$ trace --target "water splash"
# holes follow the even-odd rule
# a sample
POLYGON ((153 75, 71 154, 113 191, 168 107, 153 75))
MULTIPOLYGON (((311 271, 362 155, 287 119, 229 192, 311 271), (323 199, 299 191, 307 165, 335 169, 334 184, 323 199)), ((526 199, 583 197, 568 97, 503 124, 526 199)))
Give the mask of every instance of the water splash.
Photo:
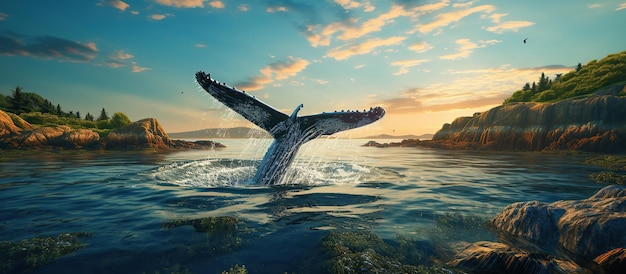
MULTIPOLYGON (((243 160, 223 159, 213 160, 204 160, 177 162, 171 163, 146 172, 142 175, 147 176, 161 184, 170 184, 188 187, 234 187, 259 186, 252 181, 256 170, 259 160, 243 160)), ((370 168, 353 163, 331 162, 321 162, 313 164, 307 161, 297 161, 290 167, 281 185, 299 185, 310 186, 340 184, 357 184, 365 181, 370 172, 370 168)))

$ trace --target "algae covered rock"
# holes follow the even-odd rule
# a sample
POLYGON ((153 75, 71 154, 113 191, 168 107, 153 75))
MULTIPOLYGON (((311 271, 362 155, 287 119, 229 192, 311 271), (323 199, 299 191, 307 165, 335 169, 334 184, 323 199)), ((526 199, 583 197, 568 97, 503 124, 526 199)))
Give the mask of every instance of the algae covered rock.
POLYGON ((323 250, 330 254, 328 273, 434 273, 449 274, 448 270, 442 268, 432 264, 427 261, 428 254, 432 254, 431 247, 422 242, 403 237, 398 237, 397 243, 388 243, 374 233, 367 231, 332 231, 322 239, 322 246, 323 250))
POLYGON ((80 233, 64 233, 57 236, 40 237, 22 240, 18 242, 0 241, 0 273, 5 273, 28 272, 54 261, 64 255, 68 254, 88 245, 79 241, 79 238, 90 237, 90 233, 80 233))
POLYGON ((478 273, 504 273, 519 274, 530 273, 541 274, 564 273, 576 273, 582 271, 577 265, 562 261, 557 260, 548 256, 536 253, 531 253, 525 250, 500 243, 482 241, 470 244, 452 260, 447 265, 467 269, 469 269, 478 273))

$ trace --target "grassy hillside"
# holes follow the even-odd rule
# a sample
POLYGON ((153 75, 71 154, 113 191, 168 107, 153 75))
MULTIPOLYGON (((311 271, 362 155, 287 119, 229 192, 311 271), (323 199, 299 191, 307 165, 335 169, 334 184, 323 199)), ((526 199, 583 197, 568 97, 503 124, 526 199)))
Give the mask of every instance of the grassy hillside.
MULTIPOLYGON (((532 85, 528 83, 520 90, 516 91, 511 97, 505 99, 504 104, 515 102, 552 102, 579 96, 586 96, 590 95, 594 92, 605 87, 620 83, 626 83, 626 51, 609 55, 599 61, 595 60, 591 61, 585 65, 579 64, 576 69, 562 75, 559 75, 553 80, 542 74, 537 83, 533 82, 532 85)), ((619 95, 624 96, 623 90, 619 95)))

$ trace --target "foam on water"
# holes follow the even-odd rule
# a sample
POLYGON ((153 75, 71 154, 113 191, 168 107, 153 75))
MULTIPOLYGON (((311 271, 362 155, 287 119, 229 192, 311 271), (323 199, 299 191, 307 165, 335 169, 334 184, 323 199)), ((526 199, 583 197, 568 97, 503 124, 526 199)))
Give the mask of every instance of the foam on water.
MULTIPOLYGON (((257 185, 252 180, 256 171, 259 160, 207 159, 203 160, 176 162, 162 166, 144 173, 144 175, 164 184, 171 184, 189 187, 235 187, 257 185)), ((285 185, 302 185, 307 186, 341 184, 357 184, 363 182, 370 172, 370 168, 353 163, 331 162, 325 162, 295 161, 280 184, 285 185)))

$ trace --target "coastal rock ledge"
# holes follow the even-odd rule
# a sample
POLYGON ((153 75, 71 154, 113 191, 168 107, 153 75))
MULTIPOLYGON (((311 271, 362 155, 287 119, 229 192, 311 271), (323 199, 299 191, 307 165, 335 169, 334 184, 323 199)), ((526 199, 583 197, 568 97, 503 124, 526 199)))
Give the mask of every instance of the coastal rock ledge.
POLYGON ((167 134, 157 120, 153 118, 148 118, 126 125, 114 130, 103 138, 97 133, 89 129, 73 129, 67 126, 36 127, 14 114, 5 112, 0 110, 0 149, 39 148, 52 148, 75 149, 85 148, 94 149, 153 149, 160 150, 183 149, 206 149, 224 147, 221 143, 209 141, 200 141, 192 142, 181 140, 172 140, 167 134))
POLYGON ((450 124, 446 124, 435 134, 430 142, 425 141, 424 145, 457 149, 525 150, 535 151, 548 150, 575 150, 595 152, 619 152, 626 151, 626 98, 612 95, 594 95, 589 97, 568 99, 554 103, 512 103, 496 107, 482 113, 477 113, 472 117, 459 117, 450 124))
POLYGON ((481 242, 470 244, 448 264, 478 271, 487 271, 498 273, 586 273, 581 266, 599 273, 626 273, 626 186, 611 185, 600 190, 588 199, 557 201, 549 204, 535 201, 514 203, 508 206, 489 223, 501 236, 502 243, 481 242))

